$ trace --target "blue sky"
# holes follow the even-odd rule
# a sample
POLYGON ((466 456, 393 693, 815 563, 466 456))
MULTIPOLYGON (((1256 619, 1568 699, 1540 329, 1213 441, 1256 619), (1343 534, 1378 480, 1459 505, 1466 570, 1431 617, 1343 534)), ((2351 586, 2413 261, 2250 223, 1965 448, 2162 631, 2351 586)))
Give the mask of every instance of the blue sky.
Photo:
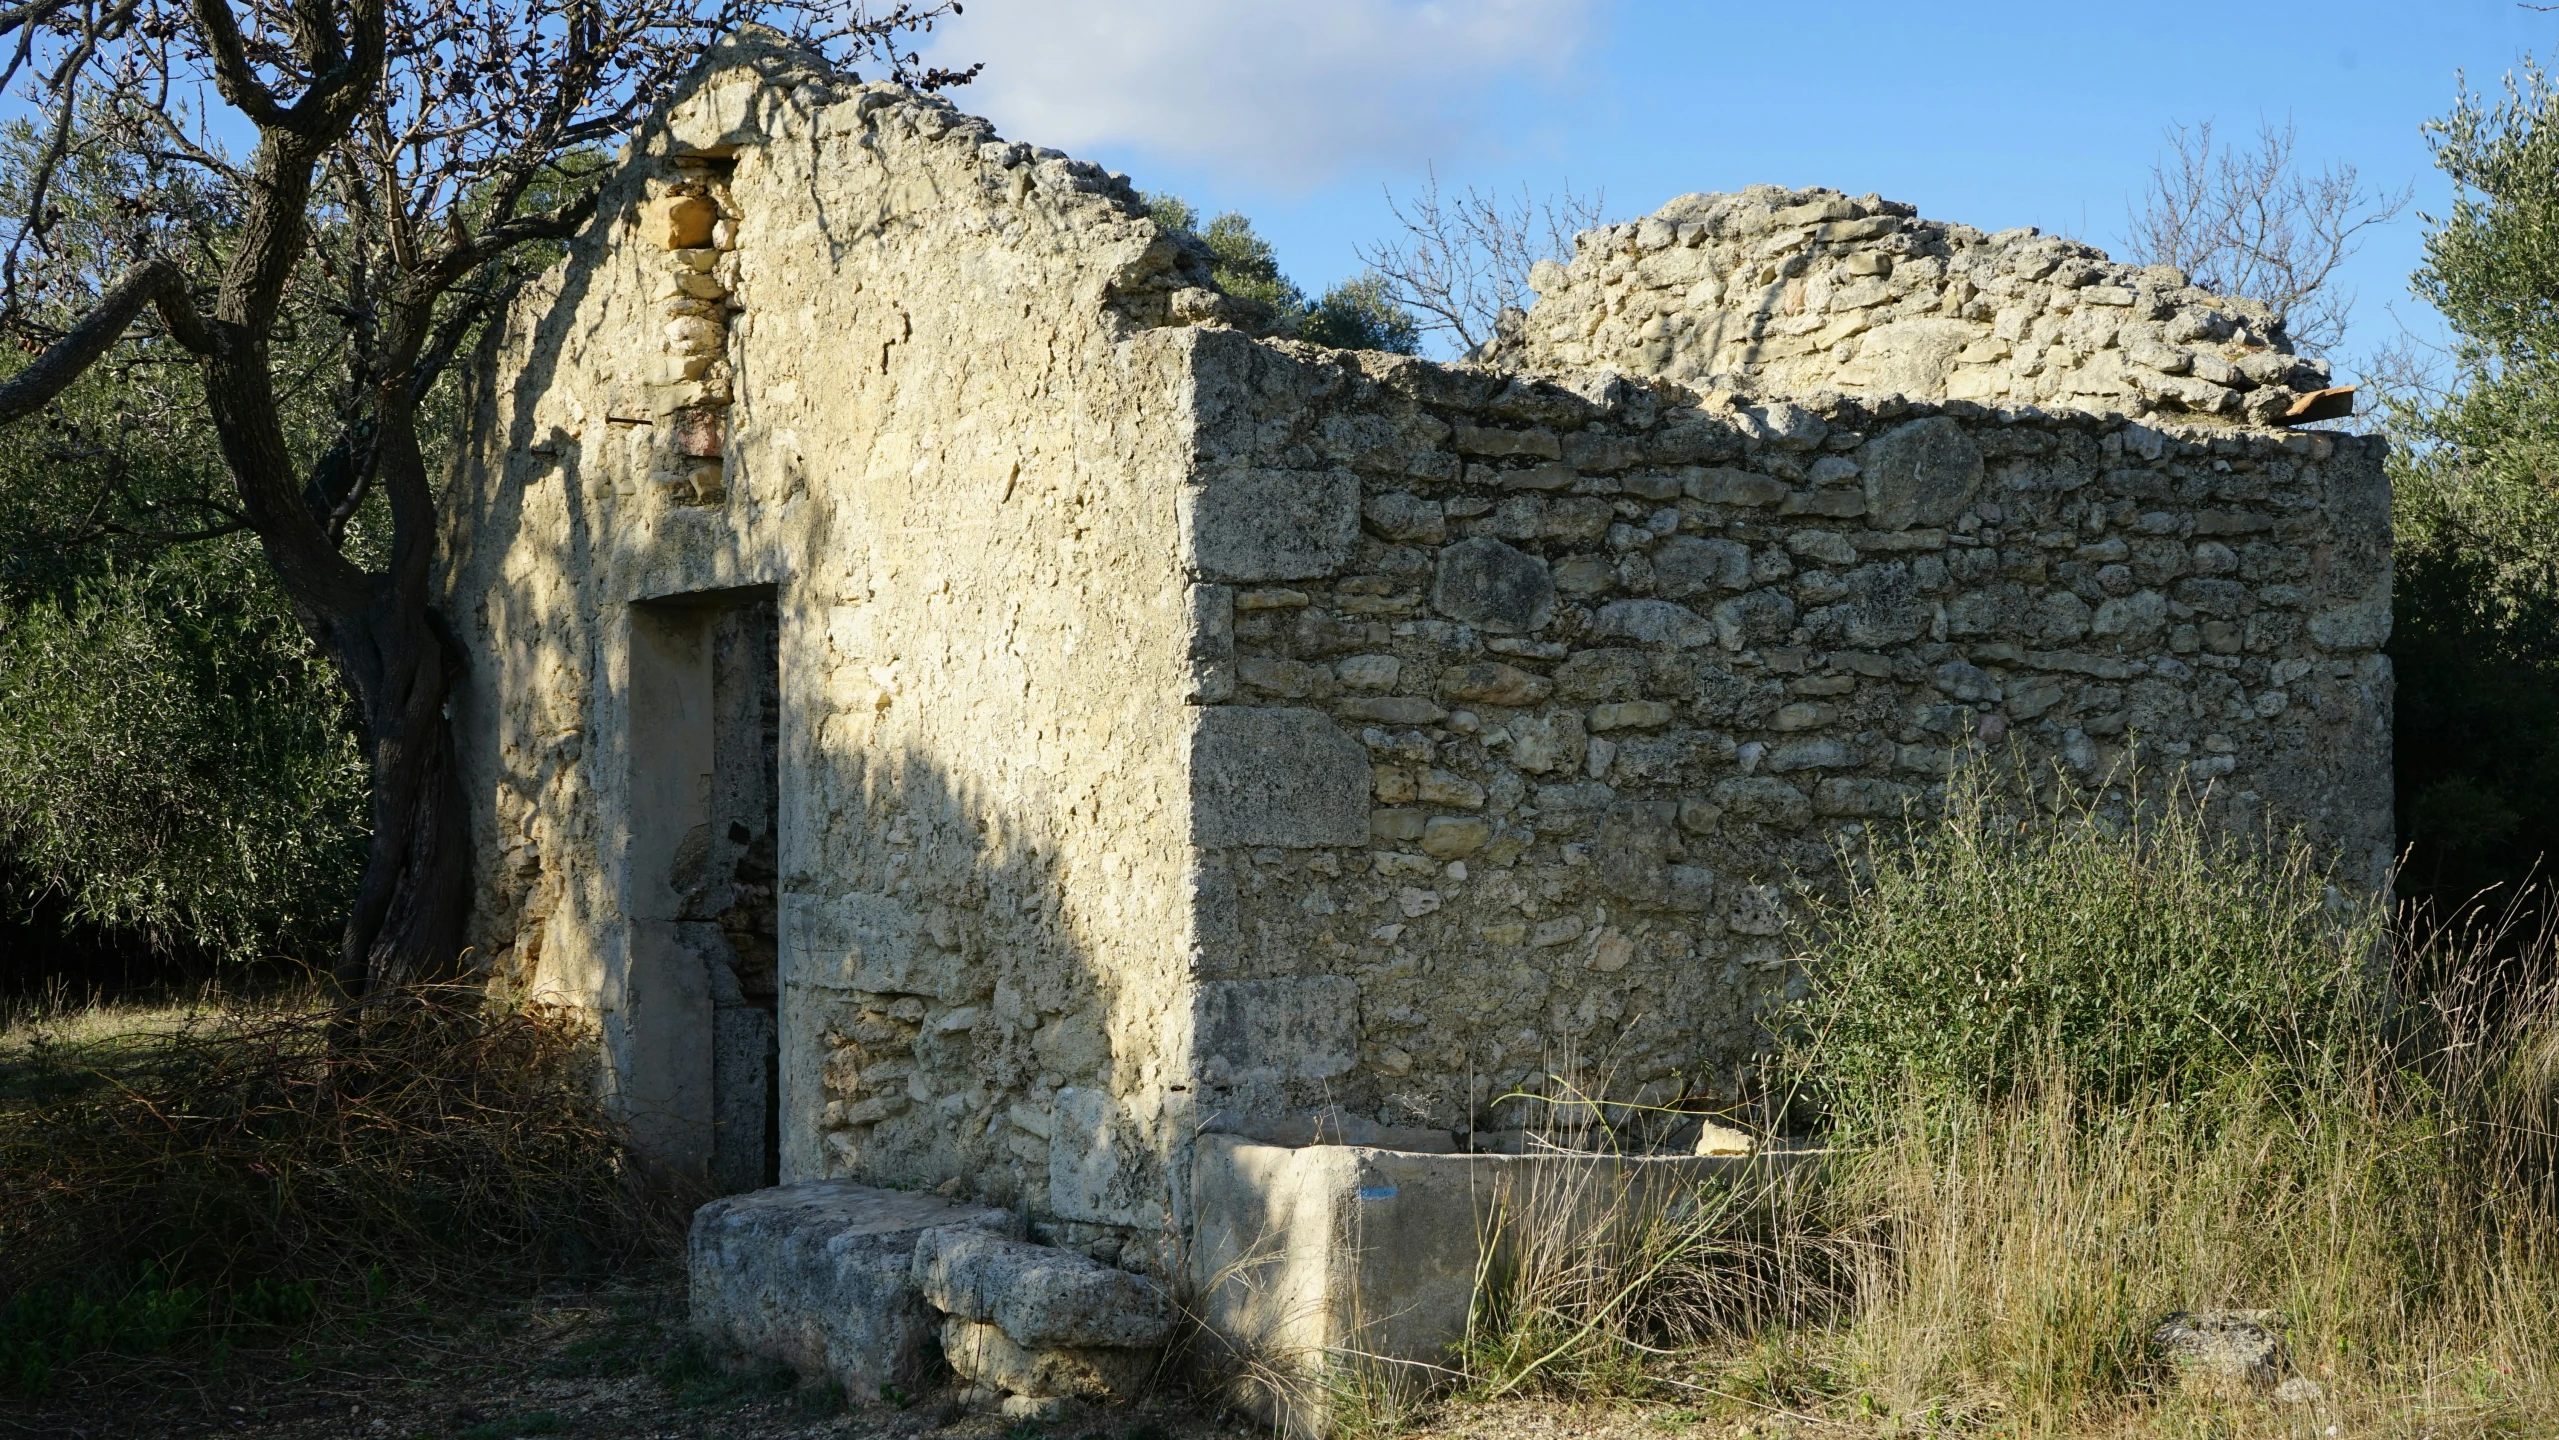
POLYGON ((2500 0, 2274 6, 2226 3, 1745 3, 1668 0, 975 0, 936 36, 937 58, 986 60, 985 79, 955 97, 1017 138, 1070 150, 1211 209, 1249 213, 1298 283, 1312 290, 1358 269, 1353 247, 1390 229, 1382 187, 1408 192, 1434 164, 1444 185, 1604 188, 1612 219, 1645 213, 1678 193, 1766 182, 1871 191, 1989 230, 2030 223, 2114 249, 2169 122, 2213 119, 2226 135, 2291 118, 2305 162, 2352 162, 2375 187, 2417 186, 2412 211, 2371 237, 2346 279, 2360 297, 2344 360, 2406 321, 2425 335, 2434 328, 2405 285, 2422 245, 2418 210, 2441 211, 2448 191, 2431 167, 2419 126, 2450 107, 2459 74, 2488 90, 2527 52, 2559 56, 2559 18, 2500 0))

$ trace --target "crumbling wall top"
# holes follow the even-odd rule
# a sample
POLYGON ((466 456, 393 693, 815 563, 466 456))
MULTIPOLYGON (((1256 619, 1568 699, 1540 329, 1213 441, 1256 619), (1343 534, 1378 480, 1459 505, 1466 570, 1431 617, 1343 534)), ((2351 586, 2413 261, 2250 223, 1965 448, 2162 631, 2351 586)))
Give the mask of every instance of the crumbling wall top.
POLYGON ((1836 390, 1852 395, 1963 399, 2117 414, 2280 426, 2343 415, 2346 396, 2331 388, 2327 364, 2298 354, 2278 315, 2261 301, 2213 294, 2173 267, 2120 265, 2090 245, 2024 228, 1988 234, 1970 226, 1925 220, 1908 204, 1826 190, 1755 186, 1737 193, 1681 195, 1645 219, 1583 232, 1571 263, 1544 262, 1532 273, 1539 303, 1512 322, 1483 358, 1534 370, 1601 366, 1774 396, 1836 390))

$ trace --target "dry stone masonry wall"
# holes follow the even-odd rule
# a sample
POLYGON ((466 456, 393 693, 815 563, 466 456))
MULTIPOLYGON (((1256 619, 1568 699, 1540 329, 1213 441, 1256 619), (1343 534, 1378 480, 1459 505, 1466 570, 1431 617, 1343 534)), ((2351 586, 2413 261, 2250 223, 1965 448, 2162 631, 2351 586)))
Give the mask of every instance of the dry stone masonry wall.
POLYGON ((2118 265, 2090 246, 2024 228, 1989 235, 1969 226, 1924 220, 1906 203, 1759 185, 1738 193, 1682 195, 1645 219, 1584 232, 1569 265, 1543 261, 1532 276, 1540 301, 1493 348, 1498 359, 1532 368, 1605 366, 1704 385, 1731 384, 1776 397, 1834 390, 1862 396, 1902 395, 2273 425, 2346 413, 2323 362, 2296 355, 2275 314, 2260 302, 2201 290, 2173 267, 2118 265))
POLYGON ((1577 1055, 1606 1063, 1647 1102, 1741 1098, 1759 1011, 1792 980, 1781 929, 1792 883, 1835 884, 1835 856, 1868 826, 1928 810, 1959 753, 2013 754, 2095 786, 2122 779, 2137 747, 2154 775, 2206 782, 2235 823, 2254 824, 2269 806, 2346 847, 2354 873, 2374 877, 2387 860, 2387 498, 2377 441, 2064 415, 2019 419, 1967 401, 1736 405, 1594 372, 1567 386, 1477 369, 1228 338, 1203 343, 1201 513, 1227 485, 1264 498, 1268 516, 1200 547, 1203 699, 1240 710, 1234 726, 1298 756, 1304 793, 1260 796, 1261 835, 1209 832, 1207 988, 1201 1080, 1217 1126, 1264 1134, 1273 1116, 1328 1106, 1465 1144, 1489 1100, 1577 1055), (1364 828, 1334 755, 1365 763, 1364 828))

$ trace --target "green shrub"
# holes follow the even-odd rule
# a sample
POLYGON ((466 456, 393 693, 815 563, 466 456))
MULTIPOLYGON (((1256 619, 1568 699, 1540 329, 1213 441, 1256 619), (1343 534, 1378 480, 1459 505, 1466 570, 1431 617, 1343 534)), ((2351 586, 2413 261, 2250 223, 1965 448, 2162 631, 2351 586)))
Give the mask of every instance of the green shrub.
POLYGON ((1236 211, 1221 212, 1203 226, 1197 210, 1177 195, 1152 193, 1145 195, 1151 217, 1166 229, 1196 233, 1215 258, 1212 279, 1224 293, 1269 307, 1276 331, 1317 345, 1411 355, 1420 353, 1420 326, 1415 316, 1393 301, 1384 278, 1372 271, 1336 283, 1319 298, 1311 299, 1279 269, 1274 248, 1258 234, 1249 218, 1236 211))
POLYGON ((2332 893, 2315 852, 2281 835, 2241 845, 2219 835, 2190 795, 2112 811, 2085 796, 2038 804, 1977 767, 1952 777, 1941 823, 1878 836, 1850 867, 1855 887, 1797 930, 1813 988, 1791 1011, 1790 1059, 1815 1068, 1838 1125, 1825 1143, 1640 1200, 1610 1166, 1559 1169, 1529 1193, 1491 1191, 1501 1244, 1449 1385, 1464 1394, 1669 1398, 1729 1421, 1859 1433, 2045 1435, 2559 1434, 2559 984, 2517 984, 2514 972, 2547 973, 2558 933, 2510 934, 2492 911, 2452 925, 2396 926, 2332 893), (2292 1373, 2322 1387, 2316 1405, 2287 1406, 2186 1381, 2150 1338, 2171 1311, 2258 1308, 2281 1313, 2292 1373), (2365 967, 2387 944, 2404 985, 2383 1028, 2365 967))
POLYGON ((1334 285, 1304 313, 1297 336, 1308 343, 1343 349, 1359 349, 1409 355, 1420 353, 1420 330, 1417 318, 1392 300, 1384 278, 1372 271, 1334 285))
POLYGON ((233 961, 283 954, 326 958, 364 856, 367 776, 335 677, 260 569, 252 546, 227 542, 104 571, 54 594, 0 600, 0 843, 21 874, 60 894, 73 921, 139 939, 157 951, 185 950, 233 961))
MULTIPOLYGON (((240 528, 236 492, 207 411, 202 369, 171 340, 133 338, 10 432, 0 459, 0 859, 12 890, 0 903, 121 951, 222 960, 323 957, 333 950, 365 851, 368 780, 343 685, 292 614, 253 535, 240 528)), ((176 251, 220 254, 238 221, 223 196, 157 162, 129 128, 102 112, 84 111, 56 165, 55 136, 23 117, 0 123, 0 206, 25 204, 38 175, 49 177, 47 239, 20 274, 14 335, 40 334, 86 311, 98 278, 123 271, 141 219, 176 251)), ((339 369, 346 329, 297 291, 280 343, 279 372, 323 376, 339 369)), ((280 417, 288 446, 306 464, 340 431, 342 393, 320 383, 284 386, 280 417)), ((349 519, 349 551, 360 560, 378 558, 377 501, 349 519)), ((13 374, 34 357, 16 345, 0 349, 0 372, 13 374)))
POLYGON ((2213 825, 2198 797, 2181 791, 2117 807, 2065 791, 2051 804, 2018 799, 1984 763, 1970 763, 1951 777, 1937 822, 1877 837, 1846 897, 1815 909, 1807 993, 1785 1012, 1786 1043, 1840 1125, 1870 1130, 1909 1085, 1940 1093, 1995 1098, 2058 1067, 2090 1102, 2193 1098, 2262 1063, 2309 1065, 2373 1022, 2371 966, 2380 954, 2384 916, 2378 905, 2349 902, 2308 845, 2278 837, 2236 838, 2213 825))

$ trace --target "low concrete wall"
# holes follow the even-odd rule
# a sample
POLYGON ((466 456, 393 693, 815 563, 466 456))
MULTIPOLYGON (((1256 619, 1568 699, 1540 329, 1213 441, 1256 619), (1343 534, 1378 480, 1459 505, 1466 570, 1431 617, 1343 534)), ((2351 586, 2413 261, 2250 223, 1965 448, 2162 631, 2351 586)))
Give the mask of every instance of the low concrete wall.
POLYGON ((1280 1147, 1228 1135, 1206 1135, 1197 1144, 1194 1178, 1195 1224, 1190 1276, 1212 1366, 1223 1367, 1232 1398, 1294 1436, 1326 1432, 1338 1388, 1363 1372, 1389 1385, 1426 1381, 1466 1336, 1481 1281, 1507 1268, 1506 1247, 1519 1226, 1549 1221, 1570 1228, 1577 1244, 1604 1243, 1608 1225, 1647 1214, 1698 1183, 1799 1160, 1801 1155, 1750 1157, 1428 1154, 1352 1146, 1280 1147))

